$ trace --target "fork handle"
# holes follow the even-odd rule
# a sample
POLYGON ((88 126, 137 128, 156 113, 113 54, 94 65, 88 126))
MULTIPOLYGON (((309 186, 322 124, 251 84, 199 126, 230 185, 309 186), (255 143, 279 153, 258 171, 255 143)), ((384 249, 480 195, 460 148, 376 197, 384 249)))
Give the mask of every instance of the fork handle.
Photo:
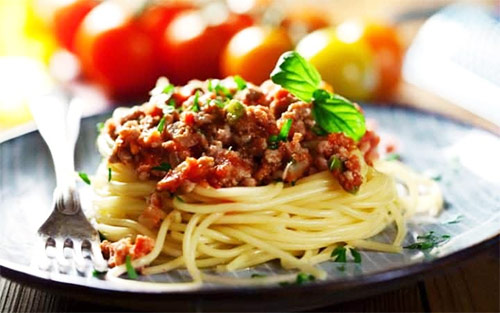
POLYGON ((73 214, 77 212, 71 209, 75 200, 78 200, 78 195, 76 191, 75 177, 74 152, 80 126, 80 119, 82 111, 82 105, 81 100, 74 98, 68 103, 68 97, 61 95, 61 92, 52 92, 31 103, 31 109, 35 122, 42 137, 47 144, 51 153, 55 170, 57 182, 57 186, 54 195, 54 199, 62 205, 57 205, 58 208, 65 208, 64 212, 60 212, 66 214, 71 213, 73 214))

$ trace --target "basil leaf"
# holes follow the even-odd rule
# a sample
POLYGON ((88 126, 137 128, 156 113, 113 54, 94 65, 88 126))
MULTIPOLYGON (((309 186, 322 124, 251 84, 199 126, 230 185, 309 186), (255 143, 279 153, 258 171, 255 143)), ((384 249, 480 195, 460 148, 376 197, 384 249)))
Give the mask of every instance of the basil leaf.
POLYGON ((247 83, 241 76, 237 75, 236 74, 233 78, 234 82, 237 84, 237 88, 238 90, 242 90, 246 88, 247 87, 247 83))
POLYGON ((356 141, 358 141, 365 133, 366 129, 364 116, 358 110, 350 101, 336 94, 330 94, 323 90, 319 89, 314 92, 313 107, 313 116, 318 125, 324 130, 329 133, 335 133, 342 132, 356 141))
POLYGON ((271 80, 275 83, 281 86, 303 101, 310 102, 313 96, 314 91, 319 88, 321 80, 321 76, 314 66, 307 62, 301 55, 294 51, 288 51, 281 55, 274 69, 271 74, 271 80))
POLYGON ((91 185, 91 182, 87 174, 83 172, 78 172, 79 177, 83 180, 86 184, 91 185))
POLYGON ((126 268, 128 276, 131 279, 137 279, 138 275, 131 263, 131 259, 130 255, 127 255, 126 258, 126 268))

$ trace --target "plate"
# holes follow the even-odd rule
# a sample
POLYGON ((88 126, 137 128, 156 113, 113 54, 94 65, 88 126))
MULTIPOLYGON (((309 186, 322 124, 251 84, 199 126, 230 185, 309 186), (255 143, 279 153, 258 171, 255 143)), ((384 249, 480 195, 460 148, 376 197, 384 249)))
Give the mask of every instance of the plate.
MULTIPOLYGON (((207 284, 199 288, 173 288, 154 291, 140 287, 129 288, 89 276, 69 275, 41 271, 30 265, 32 252, 36 244, 36 230, 50 213, 52 192, 55 186, 55 178, 48 149, 36 131, 0 142, 0 269, 3 276, 90 301, 97 301, 139 309, 186 310, 267 310, 294 310, 312 308, 373 294, 415 278, 422 273, 451 265, 498 241, 500 229, 500 166, 497 159, 500 154, 500 138, 488 132, 438 116, 413 110, 393 107, 377 107, 365 106, 366 116, 376 120, 378 132, 385 138, 392 137, 396 138, 403 161, 418 171, 431 174, 439 181, 445 198, 445 208, 439 217, 415 220, 408 225, 409 231, 405 244, 413 242, 417 236, 433 231, 439 235, 450 235, 450 240, 429 253, 406 249, 400 254, 392 254, 362 251, 362 264, 347 263, 344 267, 334 262, 326 262, 321 265, 329 274, 326 280, 300 285, 254 287, 248 286, 237 287, 207 284)), ((111 113, 84 118, 76 150, 76 166, 78 170, 93 173, 100 159, 95 143, 97 133, 95 124, 106 119, 111 113)), ((182 271, 144 278, 151 281, 171 281, 185 278, 187 274, 182 271)), ((283 271, 272 262, 259 267, 254 271, 270 274, 283 271)), ((253 271, 246 270, 226 275, 248 277, 253 271)), ((394 230, 390 228, 379 236, 383 240, 389 237, 394 230)), ((82 183, 83 195, 86 187, 82 183)))

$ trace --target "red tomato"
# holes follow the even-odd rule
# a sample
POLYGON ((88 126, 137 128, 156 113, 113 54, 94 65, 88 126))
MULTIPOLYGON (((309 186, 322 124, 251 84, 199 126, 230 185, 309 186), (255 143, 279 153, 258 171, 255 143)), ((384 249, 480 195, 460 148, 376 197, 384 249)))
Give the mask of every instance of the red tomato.
POLYGON ((225 49, 221 63, 221 71, 223 76, 236 75, 240 75, 245 79, 255 84, 259 84, 268 79, 280 55, 285 52, 293 49, 293 45, 286 31, 280 28, 272 28, 260 26, 254 26, 245 29, 236 34, 231 40, 225 49))
POLYGON ((60 44, 69 51, 74 52, 74 40, 76 32, 80 24, 86 15, 98 4, 98 0, 74 0, 67 4, 57 8, 54 13, 53 20, 53 28, 55 36, 60 44))
POLYGON ((84 19, 76 35, 75 50, 80 59, 84 71, 87 76, 101 84, 112 96, 120 98, 142 96, 146 95, 147 91, 153 86, 158 74, 158 67, 155 55, 153 41, 147 33, 139 27, 137 22, 133 17, 133 12, 129 12, 117 2, 111 1, 106 1, 94 8, 84 19))
POLYGON ((160 43, 162 39, 165 30, 175 17, 181 13, 185 11, 194 9, 194 6, 192 4, 185 2, 167 2, 160 5, 153 5, 146 8, 139 18, 139 22, 141 26, 151 37, 155 43, 160 43))
POLYGON ((371 48, 374 54, 376 66, 378 66, 379 80, 375 90, 375 97, 378 99, 387 99, 393 94, 401 79, 401 72, 403 57, 403 47, 394 28, 390 27, 390 26, 372 22, 364 24, 364 29, 362 39, 366 41, 371 48))
POLYGON ((181 14, 173 20, 164 32, 161 55, 162 70, 174 84, 184 84, 192 79, 204 79, 220 77, 219 65, 222 52, 228 42, 233 35, 240 30, 250 25, 252 21, 248 16, 242 15, 234 15, 230 14, 226 20, 216 25, 209 25, 207 21, 199 11, 190 11, 181 14))

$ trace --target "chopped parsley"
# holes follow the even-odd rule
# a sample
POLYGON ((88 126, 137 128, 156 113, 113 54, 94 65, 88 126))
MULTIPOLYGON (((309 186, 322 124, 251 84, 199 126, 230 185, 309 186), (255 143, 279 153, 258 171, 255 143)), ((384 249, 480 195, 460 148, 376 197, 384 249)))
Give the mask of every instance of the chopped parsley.
POLYGON ((241 76, 237 75, 236 74, 233 78, 235 83, 237 84, 237 88, 238 90, 242 90, 246 88, 247 87, 247 83, 241 76))
POLYGON ((138 275, 131 263, 131 259, 130 255, 127 255, 126 258, 126 263, 125 261, 127 273, 129 278, 132 279, 137 279, 138 275))
POLYGON ((166 85, 162 91, 163 94, 167 94, 171 95, 173 93, 174 89, 175 86, 172 84, 168 84, 167 87, 166 85))
POLYGON ((428 250, 436 247, 449 240, 452 237, 449 235, 437 235, 433 232, 435 231, 431 231, 425 235, 421 235, 417 236, 417 241, 414 243, 407 246, 404 246, 405 249, 428 250))
POLYGON ((171 169, 171 165, 168 163, 163 162, 158 166, 156 166, 151 169, 153 170, 162 171, 166 171, 166 172, 170 170, 171 169))
POLYGON ((163 116, 160 121, 157 128, 158 132, 162 133, 164 129, 165 125, 165 116, 163 116))
POLYGON ((297 273, 296 279, 293 283, 287 282, 281 282, 280 285, 283 286, 287 286, 293 284, 297 285, 301 285, 305 283, 311 282, 315 280, 315 276, 310 274, 303 273, 299 273, 298 275, 297 273))
POLYGON ((194 112, 198 112, 200 111, 199 100, 199 91, 197 90, 194 97, 193 104, 192 108, 190 109, 194 112))
POLYGON ((108 168, 108 182, 110 182, 112 178, 112 172, 111 168, 108 168))
POLYGON ((345 247, 343 246, 338 246, 340 247, 336 247, 332 252, 330 256, 335 258, 334 261, 335 262, 345 263, 347 261, 346 254, 347 251, 345 247))
POLYGON ((96 124, 96 128, 98 132, 101 132, 104 127, 104 123, 102 122, 100 122, 96 124))
POLYGON ((264 278, 268 276, 266 275, 257 273, 253 273, 251 276, 251 278, 264 278))
POLYGON ((105 274, 106 272, 107 271, 101 272, 94 269, 92 273, 92 276, 96 278, 98 278, 105 274))
POLYGON ((269 137, 270 147, 272 149, 277 149, 278 145, 278 142, 283 141, 287 141, 288 137, 293 121, 293 119, 287 119, 283 125, 282 126, 278 135, 272 135, 269 137))
POLYGON ((315 276, 311 275, 312 274, 299 273, 296 278, 296 284, 300 285, 304 283, 313 281, 315 280, 315 276))
POLYGON ((332 171, 340 169, 343 167, 343 163, 338 156, 332 156, 329 161, 329 164, 328 164, 330 171, 332 171))
POLYGON ((86 184, 91 185, 91 182, 88 176, 85 172, 78 172, 79 177, 86 183, 86 184))
POLYGON ((342 263, 346 263, 347 261, 347 251, 348 249, 355 263, 361 263, 362 260, 361 255, 356 249, 352 248, 351 247, 347 248, 344 246, 337 246, 332 252, 330 257, 334 258, 334 262, 342 263))
POLYGON ((312 113, 318 127, 327 133, 331 133, 342 132, 346 135, 357 141, 363 136, 366 130, 365 119, 363 115, 351 101, 337 94, 334 94, 320 88, 321 81, 321 77, 316 68, 295 51, 284 52, 279 59, 274 70, 271 72, 271 80, 286 89, 298 98, 306 102, 313 102, 312 113))
POLYGON ((341 265, 337 267, 337 271, 338 270, 342 272, 346 271, 345 270, 345 264, 341 264, 341 265))
POLYGON ((385 160, 388 161, 401 160, 401 156, 399 154, 395 153, 391 153, 391 154, 386 155, 385 160))

